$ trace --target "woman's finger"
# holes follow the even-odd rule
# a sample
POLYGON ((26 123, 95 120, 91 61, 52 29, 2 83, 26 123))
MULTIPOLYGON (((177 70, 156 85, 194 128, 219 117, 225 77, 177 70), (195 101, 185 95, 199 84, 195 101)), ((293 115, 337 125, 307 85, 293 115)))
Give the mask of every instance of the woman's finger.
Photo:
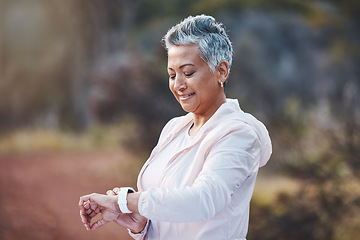
POLYGON ((116 195, 119 194, 120 190, 120 188, 119 187, 115 187, 114 189, 113 187, 113 191, 116 195))
POLYGON ((90 201, 87 201, 83 203, 83 207, 86 209, 89 209, 90 207, 90 201))
POLYGON ((87 215, 83 215, 85 214, 80 210, 80 216, 82 221, 84 225, 87 230, 90 230, 90 221, 87 215))
POLYGON ((106 195, 110 196, 114 196, 117 194, 112 190, 108 190, 106 193, 106 195))
POLYGON ((90 229, 93 230, 94 230, 106 224, 108 222, 102 218, 101 219, 91 225, 90 229))
POLYGON ((98 204, 96 202, 92 201, 90 203, 90 209, 94 211, 94 209, 95 211, 97 207, 98 209, 98 204))
POLYGON ((94 211, 89 214, 90 218, 94 218, 98 213, 94 211))
POLYGON ((90 199, 91 194, 89 195, 87 195, 80 197, 79 204, 80 207, 84 205, 84 203, 89 201, 90 199))

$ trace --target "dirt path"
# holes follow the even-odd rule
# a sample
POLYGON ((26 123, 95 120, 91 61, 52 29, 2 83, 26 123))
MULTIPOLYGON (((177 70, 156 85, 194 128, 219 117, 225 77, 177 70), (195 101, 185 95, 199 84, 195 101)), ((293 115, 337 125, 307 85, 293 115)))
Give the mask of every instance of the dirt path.
POLYGON ((111 153, 63 154, 46 154, 7 156, 0 156, 0 209, 1 213, 0 226, 0 239, 4 240, 25 239, 30 240, 74 239, 78 240, 130 239, 125 229, 112 222, 102 228, 89 232, 85 230, 79 218, 78 201, 81 195, 93 192, 103 192, 115 186, 134 186, 137 173, 141 164, 131 158, 129 154, 122 152, 111 153))

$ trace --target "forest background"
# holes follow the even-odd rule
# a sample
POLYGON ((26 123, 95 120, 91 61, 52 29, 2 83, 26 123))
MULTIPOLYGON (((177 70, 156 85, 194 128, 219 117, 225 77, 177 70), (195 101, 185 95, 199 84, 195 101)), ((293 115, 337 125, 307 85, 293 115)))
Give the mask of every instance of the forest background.
POLYGON ((166 65, 167 57, 160 40, 167 29, 189 15, 210 14, 225 25, 235 51, 232 70, 227 88, 227 96, 239 99, 242 108, 256 116, 268 127, 273 143, 273 154, 267 166, 261 169, 251 205, 251 213, 248 239, 266 240, 297 239, 360 240, 360 2, 356 0, 331 1, 309 0, 161 0, 157 1, 147 0, 0 0, 0 203, 0 239, 101 239, 108 238, 129 239, 126 232, 114 223, 93 232, 85 232, 78 216, 77 202, 80 195, 92 192, 103 192, 115 186, 131 185, 135 187, 137 173, 156 143, 162 127, 170 118, 184 114, 168 89, 166 65))

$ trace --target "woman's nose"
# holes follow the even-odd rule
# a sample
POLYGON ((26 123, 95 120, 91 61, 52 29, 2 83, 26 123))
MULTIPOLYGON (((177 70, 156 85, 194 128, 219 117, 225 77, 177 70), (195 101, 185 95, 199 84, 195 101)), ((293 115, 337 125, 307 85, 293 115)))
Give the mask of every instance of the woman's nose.
POLYGON ((186 86, 185 78, 181 76, 176 76, 174 85, 174 89, 177 91, 181 91, 185 89, 186 89, 187 85, 186 86))

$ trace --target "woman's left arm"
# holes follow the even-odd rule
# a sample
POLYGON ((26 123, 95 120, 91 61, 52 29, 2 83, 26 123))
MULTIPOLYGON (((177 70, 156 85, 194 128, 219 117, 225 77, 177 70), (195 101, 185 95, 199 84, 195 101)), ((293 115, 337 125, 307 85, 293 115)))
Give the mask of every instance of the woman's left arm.
POLYGON ((233 132, 229 134, 217 142, 212 148, 205 160, 202 170, 192 185, 176 188, 153 188, 141 193, 129 194, 128 204, 130 209, 140 213, 141 215, 153 220, 176 222, 200 221, 205 220, 214 216, 226 208, 231 202, 232 195, 240 188, 247 188, 251 199, 253 186, 244 186, 244 182, 250 175, 255 180, 259 164, 259 160, 260 144, 256 135, 253 131, 245 128, 239 131, 233 132))

